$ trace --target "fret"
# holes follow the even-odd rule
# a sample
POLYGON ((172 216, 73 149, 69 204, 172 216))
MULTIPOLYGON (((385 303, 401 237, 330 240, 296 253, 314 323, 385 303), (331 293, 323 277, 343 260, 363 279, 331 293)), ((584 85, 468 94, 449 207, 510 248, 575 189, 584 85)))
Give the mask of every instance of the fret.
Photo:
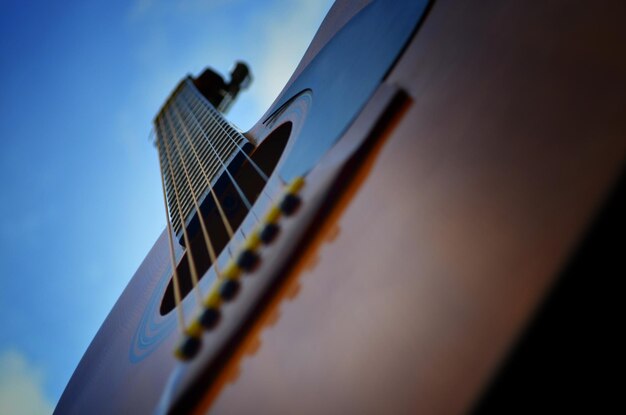
POLYGON ((248 140, 224 119, 222 115, 199 93, 190 78, 186 78, 176 88, 155 119, 156 144, 159 149, 159 160, 165 183, 165 191, 171 219, 174 231, 180 240, 182 233, 182 225, 186 226, 192 219, 195 212, 192 194, 195 193, 199 198, 200 206, 209 193, 209 189, 202 171, 205 171, 213 187, 224 172, 224 166, 228 166, 248 140), (165 143, 166 139, 169 149, 178 149, 169 166, 163 150, 165 143), (181 216, 176 206, 174 187, 178 188, 181 216), (185 134, 185 130, 193 144, 181 139, 185 134), (189 183, 184 173, 183 164, 186 165, 189 183), (173 140, 177 140, 177 147, 173 140))

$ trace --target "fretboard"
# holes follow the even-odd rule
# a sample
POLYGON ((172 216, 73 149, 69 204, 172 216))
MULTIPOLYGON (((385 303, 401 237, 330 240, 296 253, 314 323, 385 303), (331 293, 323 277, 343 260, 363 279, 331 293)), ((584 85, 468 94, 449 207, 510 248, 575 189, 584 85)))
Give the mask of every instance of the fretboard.
POLYGON ((169 214, 175 232, 179 237, 184 223, 186 227, 193 217, 195 201, 200 205, 220 177, 232 160, 248 141, 243 135, 227 122, 224 118, 202 94, 195 87, 191 78, 187 77, 176 88, 154 120, 156 136, 155 143, 159 153, 160 166, 163 176, 169 214))

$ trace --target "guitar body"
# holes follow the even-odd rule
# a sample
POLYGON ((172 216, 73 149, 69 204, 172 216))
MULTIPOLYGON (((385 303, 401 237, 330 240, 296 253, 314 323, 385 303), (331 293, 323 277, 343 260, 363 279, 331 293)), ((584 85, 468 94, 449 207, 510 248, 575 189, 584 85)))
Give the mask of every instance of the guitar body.
MULTIPOLYGON (((469 2, 438 0, 429 6, 426 2, 340 2, 333 7, 292 78, 265 116, 245 135, 260 144, 285 122, 292 122, 290 139, 275 172, 286 180, 305 175, 301 210, 284 224, 276 246, 267 247, 260 270, 243 283, 241 295, 224 309, 223 328, 205 335, 203 352, 189 363, 179 363, 172 353, 179 339, 174 313, 160 315, 161 300, 172 275, 165 232, 153 247, 86 352, 57 407, 57 413, 138 413, 187 411, 197 413, 456 413, 472 409, 556 280, 623 171, 626 152, 626 119, 623 115, 626 30, 620 21, 625 8, 617 2, 469 2)), ((190 295, 182 305, 188 318, 194 314, 194 300, 190 295)))

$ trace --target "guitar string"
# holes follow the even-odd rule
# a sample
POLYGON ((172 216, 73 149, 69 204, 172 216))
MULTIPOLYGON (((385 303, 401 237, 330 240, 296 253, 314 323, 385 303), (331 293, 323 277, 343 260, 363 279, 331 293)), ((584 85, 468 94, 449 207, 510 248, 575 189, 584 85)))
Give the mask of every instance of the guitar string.
MULTIPOLYGON (((173 225, 170 219, 170 214, 167 202, 167 195, 164 177, 164 173, 160 168, 160 173, 162 188, 168 235, 168 240, 170 255, 170 259, 173 271, 173 279, 175 306, 177 313, 178 325, 183 335, 185 330, 184 316, 183 309, 179 306, 182 302, 180 286, 180 277, 177 270, 172 231, 173 225)), ((169 152, 169 147, 166 142, 165 134, 162 134, 165 147, 165 153, 167 160, 167 165, 176 195, 176 200, 180 218, 183 225, 183 229, 186 245, 190 246, 186 232, 186 228, 180 214, 180 203, 176 184, 175 175, 169 152)), ((192 276, 194 288, 198 286, 198 280, 193 259, 193 253, 188 258, 192 272, 192 276)), ((215 254, 209 241, 206 247, 211 247, 209 254, 215 267, 216 275, 221 279, 221 274, 219 270, 215 254)), ((216 202, 223 217, 223 219, 231 240, 233 236, 232 229, 225 216, 218 199, 216 198, 216 202)), ((156 143, 157 151, 161 159, 163 154, 160 144, 160 140, 156 139, 156 143)), ((210 183, 201 163, 199 163, 209 186, 214 197, 216 197, 210 183)), ((205 226, 203 226, 203 232, 208 240, 208 234, 205 226)), ((164 122, 161 118, 161 123, 160 128, 164 130, 164 122)), ((201 301, 201 297, 196 289, 199 304, 201 301)), ((202 226, 204 223, 202 215, 199 215, 202 226)), ((184 162, 181 152, 179 150, 180 160, 184 162)), ((193 143, 185 131, 190 143, 193 148, 193 143)), ((194 148, 193 151, 199 161, 194 148)), ((189 187, 193 191, 194 187, 189 187)), ((198 209, 196 198, 196 208, 198 209)))
MULTIPOLYGON (((206 170, 202 163, 199 163, 200 169, 210 193, 212 196, 220 215, 222 221, 231 240, 234 238, 234 232, 230 223, 216 194, 206 170)), ((177 118, 178 118, 179 122, 182 127, 184 135, 186 138, 195 157, 199 160, 198 154, 190 134, 187 128, 185 121, 178 110, 177 106, 173 105, 172 107, 177 118)))
MULTIPOLYGON (((217 114, 217 110, 208 105, 201 107, 222 129, 227 136, 243 154, 244 156, 253 167, 260 177, 266 182, 269 180, 268 176, 261 169, 249 156, 237 142, 232 135, 228 133, 222 125, 223 119, 217 114)), ((195 88, 191 88, 192 92, 195 94, 197 99, 201 101, 206 100, 206 98, 200 94, 200 92, 195 88)), ((228 125, 226 126, 233 129, 233 126, 228 125)))
POLYGON ((195 114, 192 110, 187 102, 183 100, 183 104, 188 107, 187 108, 191 116, 195 122, 202 135, 212 148, 224 171, 227 174, 236 190, 247 209, 256 219, 257 222, 260 222, 259 218, 253 210, 251 205, 249 201, 243 192, 239 185, 230 172, 222 159, 204 130, 201 126, 195 114))
MULTIPOLYGON (((187 259, 190 269, 191 276, 195 294, 199 305, 202 303, 201 294, 198 287, 198 276, 194 258, 183 213, 181 206, 180 199, 176 177, 173 172, 173 165, 170 153, 169 145, 167 139, 163 140, 169 169, 172 174, 171 176, 172 180, 177 210, 183 233, 183 236, 187 253, 187 259)), ((165 124, 162 116, 160 116, 157 122, 160 122, 161 128, 165 131, 165 124)), ((174 133, 171 130, 170 133, 174 133)))
MULTIPOLYGON (((237 136, 238 132, 226 122, 224 118, 219 116, 207 100, 202 97, 197 90, 190 85, 190 89, 193 93, 187 90, 184 91, 189 101, 191 102, 190 107, 199 109, 199 117, 196 117, 200 125, 212 125, 207 129, 208 135, 219 132, 219 130, 231 141, 250 162, 250 163, 261 176, 261 179, 265 181, 264 185, 261 190, 270 204, 275 202, 275 198, 269 194, 270 188, 277 186, 280 191, 284 185, 268 178, 261 170, 259 166, 252 160, 237 142, 233 135, 237 136), (232 133, 229 133, 228 129, 232 130, 232 133)), ((253 210, 252 212, 257 224, 259 219, 253 210)), ((246 138, 241 134, 241 140, 246 138)), ((275 174, 272 178, 277 177, 275 174)))
MULTIPOLYGON (((204 131, 207 136, 217 136, 221 138, 221 140, 218 139, 215 146, 218 151, 229 146, 225 135, 219 134, 218 130, 220 127, 217 122, 209 123, 212 125, 204 125, 209 124, 206 119, 206 117, 201 116, 197 117, 204 131)), ((213 104, 201 102, 187 89, 196 89, 189 80, 187 84, 188 87, 181 92, 181 96, 186 99, 184 101, 194 110, 201 111, 205 106, 213 104)), ((218 160, 215 160, 216 164, 219 166, 218 160)))
MULTIPOLYGON (((262 188, 261 192, 269 199, 270 203, 275 201, 273 196, 269 194, 267 189, 272 185, 271 180, 262 170, 258 165, 237 142, 233 136, 239 134, 235 129, 224 120, 210 104, 206 98, 195 88, 190 88, 198 102, 206 105, 198 105, 200 109, 204 113, 200 118, 202 122, 205 122, 207 118, 212 121, 214 125, 210 130, 214 130, 216 125, 223 131, 233 144, 237 147, 257 173, 264 181, 266 185, 262 188), (232 133, 227 132, 227 128, 233 129, 232 133)), ((285 185, 284 181, 280 178, 279 174, 272 177, 277 177, 280 182, 278 185, 279 189, 285 185)))
POLYGON ((217 122, 213 122, 211 127, 206 128, 201 121, 205 121, 203 117, 199 117, 194 110, 202 111, 204 106, 206 106, 199 102, 188 102, 189 100, 194 98, 186 89, 183 93, 187 96, 183 102, 187 107, 189 111, 188 112, 194 119, 196 127, 210 144, 216 156, 217 161, 230 177, 244 204, 249 211, 251 210, 251 204, 230 172, 225 166, 225 163, 219 155, 220 147, 224 148, 228 148, 227 136, 219 133, 216 129, 221 127, 217 122), (223 139, 215 144, 211 142, 209 137, 212 137, 217 136, 223 139))
MULTIPOLYGON (((205 128, 202 124, 198 122, 194 112, 197 108, 186 101, 186 94, 181 93, 180 99, 176 101, 175 108, 181 124, 185 125, 190 136, 196 136, 205 138, 205 143, 209 145, 208 151, 211 151, 214 155, 207 165, 205 170, 208 177, 215 175, 220 171, 225 169, 225 164, 220 154, 228 152, 227 144, 223 137, 213 133, 214 128, 205 128), (183 108, 181 104, 184 104, 186 108, 183 108), (191 123, 192 120, 195 124, 191 123)), ((201 149, 201 147, 196 147, 196 152, 207 151, 201 149)), ((228 175, 231 171, 225 171, 228 175)), ((246 198, 244 204, 248 202, 246 198)))
MULTIPOLYGON (((179 306, 181 303, 181 295, 179 279, 173 242, 172 229, 172 224, 170 220, 170 215, 167 200, 166 190, 163 169, 159 169, 160 173, 163 195, 164 204, 165 210, 169 249, 171 264, 173 272, 173 282, 175 305, 177 312, 178 325, 180 330, 184 334, 185 327, 183 309, 179 306)), ((159 157, 161 160, 162 154, 159 143, 159 136, 157 133, 156 146, 159 157)))
MULTIPOLYGON (((209 176, 203 164, 199 163, 202 174, 220 213, 222 221, 227 228, 229 239, 226 248, 231 258, 233 257, 232 244, 236 241, 235 236, 237 233, 241 234, 244 241, 247 237, 244 226, 240 226, 236 232, 233 232, 231 224, 225 214, 219 199, 216 194, 213 187, 210 182, 209 176)), ((191 127, 188 121, 190 117, 188 114, 193 113, 193 108, 187 104, 187 108, 186 116, 180 112, 178 103, 182 101, 186 104, 185 97, 181 94, 176 101, 177 104, 173 107, 175 114, 178 119, 178 123, 182 126, 184 134, 194 154, 199 160, 198 151, 192 139, 192 134, 197 133, 197 126, 193 131, 189 131, 188 127, 191 127)), ((217 150, 225 145, 215 145, 208 139, 207 130, 200 129, 200 133, 207 138, 207 142, 210 146, 212 151, 216 153, 217 165, 222 164, 221 159, 217 153, 217 150)))
MULTIPOLYGON (((197 105, 206 115, 201 118, 204 123, 206 116, 213 120, 214 126, 208 130, 205 130, 190 105, 182 96, 186 92, 185 88, 172 102, 171 108, 174 112, 190 146, 220 213, 221 218, 232 242, 234 233, 227 217, 217 197, 187 129, 185 120, 180 114, 178 101, 181 100, 186 107, 196 125, 196 129, 204 136, 215 155, 217 160, 229 177, 246 208, 259 221, 249 201, 219 155, 218 148, 227 146, 225 142, 213 144, 208 136, 217 125, 225 135, 243 154, 266 184, 262 190, 270 200, 274 199, 265 190, 269 180, 259 167, 247 154, 228 131, 224 127, 220 118, 211 113, 204 105, 197 105)), ((165 119, 158 117, 164 131, 166 122, 176 146, 179 158, 189 187, 192 193, 193 203, 198 215, 206 245, 217 276, 221 280, 221 275, 217 262, 217 257, 206 228, 200 209, 196 193, 191 181, 175 130, 170 114, 165 110, 165 119)), ((183 229, 183 236, 189 252, 188 257, 194 289, 199 304, 201 304, 201 297, 198 286, 198 276, 182 212, 175 173, 169 150, 169 145, 165 143, 165 151, 174 189, 179 219, 183 229)), ((163 172, 161 172, 162 183, 168 228, 168 236, 170 247, 170 255, 174 272, 174 285, 176 308, 178 309, 179 325, 184 328, 184 317, 182 311, 179 278, 176 268, 173 246, 172 225, 169 220, 169 216, 163 172)), ((242 225, 240 229, 245 239, 245 233, 242 225)))
MULTIPOLYGON (((178 151, 187 182, 192 194, 193 201, 199 220, 205 243, 217 278, 221 280, 222 276, 221 272, 218 266, 217 257, 215 250, 207 229, 206 224, 199 205, 197 195, 191 180, 189 174, 180 146, 178 135, 176 132, 178 129, 172 121, 169 110, 166 114, 166 119, 169 125, 172 126, 174 132, 173 137, 173 141, 178 151)), ((199 158, 195 158, 199 165, 200 163, 199 158)))
MULTIPOLYGON (((207 135, 213 138, 216 138, 214 145, 215 150, 219 153, 220 152, 228 151, 227 141, 222 137, 218 135, 216 137, 215 131, 216 127, 215 125, 208 127, 203 125, 204 128, 207 135)), ((218 159, 214 157, 209 161, 207 167, 210 173, 209 176, 213 174, 218 172, 220 168, 220 164, 218 159)), ((188 94, 181 92, 180 99, 185 99, 185 100, 189 97, 188 94)), ((192 103, 191 108, 195 111, 199 105, 192 103)), ((204 147, 203 152, 207 152, 207 147, 204 147)))
MULTIPOLYGON (((261 178, 265 183, 261 191, 269 201, 271 203, 275 202, 275 198, 270 193, 269 189, 274 186, 273 179, 276 178, 279 183, 275 183, 279 191, 284 187, 285 183, 278 175, 268 177, 259 166, 238 143, 234 136, 240 135, 245 138, 245 136, 239 132, 222 117, 219 114, 213 107, 208 104, 208 100, 195 88, 190 88, 198 105, 202 113, 200 120, 204 123, 208 120, 213 123, 212 131, 218 126, 225 134, 227 138, 236 146, 261 178)), ((185 91, 189 94, 192 93, 185 91)))

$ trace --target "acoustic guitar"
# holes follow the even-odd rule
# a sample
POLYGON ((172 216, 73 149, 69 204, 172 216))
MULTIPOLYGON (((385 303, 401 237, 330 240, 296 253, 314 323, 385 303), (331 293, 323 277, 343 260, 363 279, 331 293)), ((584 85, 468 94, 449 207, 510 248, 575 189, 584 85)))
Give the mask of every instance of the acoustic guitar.
POLYGON ((624 4, 617 1, 573 1, 343 0, 333 5, 292 77, 263 117, 246 133, 237 130, 221 114, 250 79, 247 66, 238 63, 228 82, 211 70, 180 81, 155 117, 153 141, 160 160, 167 226, 131 280, 84 355, 55 410, 60 414, 184 413, 347 414, 452 413, 529 408, 548 395, 577 404, 597 378, 589 361, 606 363, 601 353, 586 357, 567 331, 601 327, 600 319, 588 325, 575 311, 593 312, 578 300, 537 337, 532 328, 547 321, 551 308, 568 305, 550 300, 566 281, 585 282, 569 299, 590 298, 607 273, 594 262, 593 252, 610 255, 619 245, 609 240, 623 212, 623 186, 619 182, 626 158, 626 32, 624 4), (523 356, 526 341, 534 341, 534 354, 523 356), (521 381, 525 369, 535 376, 531 382, 521 381), (560 355, 577 359, 558 364, 560 355))

